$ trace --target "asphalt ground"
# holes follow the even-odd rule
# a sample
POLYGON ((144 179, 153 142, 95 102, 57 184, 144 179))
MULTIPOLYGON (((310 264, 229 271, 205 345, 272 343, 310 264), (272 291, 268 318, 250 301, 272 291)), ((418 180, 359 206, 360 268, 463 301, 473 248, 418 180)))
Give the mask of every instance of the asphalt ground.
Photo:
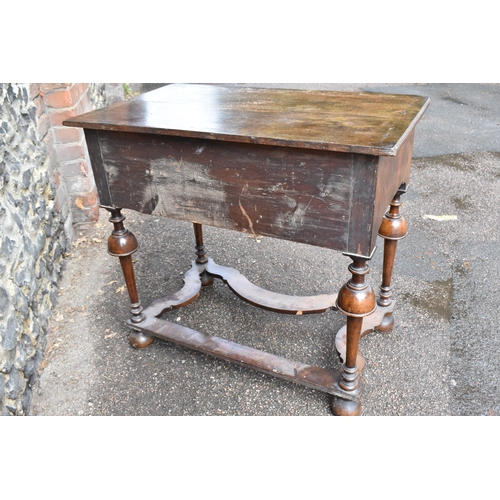
MULTIPOLYGON (((360 341, 366 361, 362 416, 500 416, 500 337, 498 333, 500 185, 500 84, 305 84, 300 87, 340 90, 363 90, 426 95, 432 102, 417 128, 410 185, 402 210, 408 222, 409 235, 399 243, 393 281, 396 325, 391 333, 373 333, 360 341), (438 221, 422 217, 426 215, 456 215, 458 220, 438 221)), ((60 284, 59 300, 49 325, 48 342, 30 412, 34 416, 219 416, 330 416, 330 396, 158 340, 145 350, 132 349, 127 339, 128 300, 118 260, 107 255, 106 240, 112 228, 103 210, 98 222, 76 227, 77 239, 66 261, 60 284)), ((194 329, 308 363, 331 368, 339 367, 333 338, 346 319, 335 310, 319 315, 289 316, 258 309, 240 300, 218 279, 192 305, 166 314, 167 318, 194 329)), ((335 293, 348 278, 348 258, 330 250, 268 238, 257 241, 243 233, 204 227, 206 253, 218 263, 236 268, 258 286, 282 293, 301 295, 335 293)), ((169 295, 183 286, 182 276, 194 258, 194 237, 191 224, 125 211, 127 227, 137 236, 141 247, 134 257, 140 297, 145 306, 160 295, 169 295)), ((380 282, 382 253, 381 243, 370 265, 370 283, 377 289, 380 282)), ((291 89, 299 85, 280 84, 291 89)))

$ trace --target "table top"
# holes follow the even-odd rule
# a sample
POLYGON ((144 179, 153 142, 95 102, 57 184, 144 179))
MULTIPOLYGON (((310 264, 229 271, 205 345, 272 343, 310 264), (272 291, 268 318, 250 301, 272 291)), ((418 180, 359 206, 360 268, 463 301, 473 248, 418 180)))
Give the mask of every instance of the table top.
POLYGON ((138 96, 130 101, 125 101, 66 120, 63 125, 95 129, 147 133, 228 141, 356 153, 384 156, 394 156, 407 136, 415 126, 430 102, 429 98, 423 96, 364 92, 346 92, 230 87, 195 84, 172 84, 138 96))

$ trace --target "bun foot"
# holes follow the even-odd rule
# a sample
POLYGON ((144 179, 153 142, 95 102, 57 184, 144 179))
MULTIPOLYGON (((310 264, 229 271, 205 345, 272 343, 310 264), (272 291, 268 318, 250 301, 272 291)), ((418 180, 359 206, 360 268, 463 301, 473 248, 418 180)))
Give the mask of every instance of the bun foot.
POLYGON ((129 335, 129 341, 132 346, 136 348, 145 348, 149 346, 154 340, 154 337, 143 333, 144 332, 134 332, 129 335))
POLYGON ((337 397, 333 397, 331 408, 334 415, 339 416, 360 416, 362 408, 360 401, 353 401, 344 399, 337 397))

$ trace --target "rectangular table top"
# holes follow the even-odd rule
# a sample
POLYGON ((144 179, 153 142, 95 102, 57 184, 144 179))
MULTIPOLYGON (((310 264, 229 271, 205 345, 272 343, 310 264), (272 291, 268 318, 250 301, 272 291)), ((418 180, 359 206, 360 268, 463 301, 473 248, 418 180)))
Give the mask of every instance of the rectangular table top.
POLYGON ((211 85, 189 84, 171 84, 128 101, 122 101, 106 108, 97 110, 66 120, 64 125, 100 130, 109 130, 145 133, 258 144, 365 154, 380 156, 395 156, 399 148, 425 111, 429 103, 428 97, 411 95, 372 93, 227 87, 211 85))

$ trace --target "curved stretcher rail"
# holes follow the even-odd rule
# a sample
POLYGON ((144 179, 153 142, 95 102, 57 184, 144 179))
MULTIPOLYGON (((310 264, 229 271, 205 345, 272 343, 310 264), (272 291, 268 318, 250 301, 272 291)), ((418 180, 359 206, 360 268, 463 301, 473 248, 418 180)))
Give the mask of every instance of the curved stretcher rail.
POLYGON ((207 272, 216 277, 223 279, 233 291, 242 299, 256 306, 282 313, 297 314, 321 313, 331 309, 336 309, 335 305, 338 294, 310 296, 293 296, 280 294, 263 289, 253 284, 237 270, 232 268, 218 265, 212 259, 208 259, 206 267, 207 272))

